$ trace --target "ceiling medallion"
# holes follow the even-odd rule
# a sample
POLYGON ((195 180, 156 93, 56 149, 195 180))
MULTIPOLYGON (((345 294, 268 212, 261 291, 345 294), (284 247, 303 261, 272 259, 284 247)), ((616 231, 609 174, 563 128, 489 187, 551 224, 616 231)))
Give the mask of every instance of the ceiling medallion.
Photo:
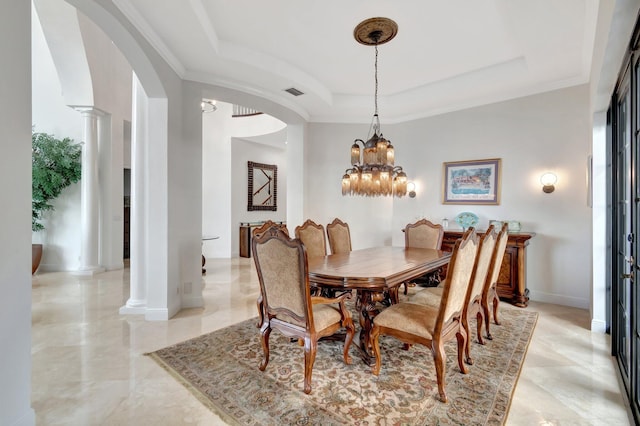
POLYGON ((358 24, 354 30, 354 38, 361 44, 370 46, 383 44, 393 39, 396 35, 398 31, 398 26, 396 22, 388 18, 380 17, 373 17, 375 18, 370 18, 358 24))

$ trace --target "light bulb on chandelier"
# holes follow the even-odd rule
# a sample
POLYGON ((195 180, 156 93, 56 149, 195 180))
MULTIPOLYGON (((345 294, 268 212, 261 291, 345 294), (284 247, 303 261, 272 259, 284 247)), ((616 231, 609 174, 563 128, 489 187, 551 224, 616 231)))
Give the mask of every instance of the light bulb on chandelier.
POLYGON ((407 194, 407 177, 401 166, 395 166, 395 153, 394 148, 390 141, 385 139, 381 131, 378 110, 378 45, 383 44, 394 38, 398 30, 398 26, 392 19, 378 17, 368 19, 357 25, 354 31, 354 38, 361 44, 375 47, 375 91, 374 98, 375 110, 366 143, 361 139, 356 139, 351 147, 351 168, 347 169, 342 179, 342 195, 388 196, 393 195, 401 197, 407 194))

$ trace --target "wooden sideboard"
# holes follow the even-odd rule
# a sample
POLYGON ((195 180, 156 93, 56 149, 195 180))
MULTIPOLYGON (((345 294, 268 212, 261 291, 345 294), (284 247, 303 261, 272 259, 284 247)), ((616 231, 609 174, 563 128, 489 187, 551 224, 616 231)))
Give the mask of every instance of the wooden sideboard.
MULTIPOLYGON (((263 225, 266 222, 241 222, 239 229, 239 257, 251 258, 251 245, 253 230, 263 225)), ((280 225, 285 224, 285 222, 274 222, 280 225)))
MULTIPOLYGON (((526 248, 529 243, 529 240, 537 234, 520 232, 521 233, 509 233, 508 241, 497 284, 497 290, 499 298, 519 307, 527 307, 529 299, 526 284, 526 248)), ((457 239, 462 238, 463 231, 445 231, 444 237, 442 245, 442 250, 451 251, 457 239)), ((478 231, 478 235, 484 233, 484 231, 478 231)))

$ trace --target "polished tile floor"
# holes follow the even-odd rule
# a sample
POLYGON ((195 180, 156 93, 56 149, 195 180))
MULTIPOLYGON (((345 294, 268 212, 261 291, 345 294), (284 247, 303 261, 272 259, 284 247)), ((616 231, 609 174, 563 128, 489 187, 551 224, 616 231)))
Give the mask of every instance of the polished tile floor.
MULTIPOLYGON (((129 297, 129 269, 101 273, 90 279, 63 273, 44 273, 33 276, 32 333, 32 403, 39 425, 215 425, 224 423, 154 362, 143 354, 255 316, 258 284, 251 259, 208 259, 207 272, 203 277, 205 308, 185 310, 169 321, 151 322, 135 315, 119 315, 118 310, 129 297)), ((631 424, 617 378, 613 360, 609 355, 609 336, 589 333, 589 313, 584 310, 532 302, 528 309, 541 313, 514 396, 506 425, 626 425, 631 424)), ((503 303, 502 309, 519 309, 503 303)))

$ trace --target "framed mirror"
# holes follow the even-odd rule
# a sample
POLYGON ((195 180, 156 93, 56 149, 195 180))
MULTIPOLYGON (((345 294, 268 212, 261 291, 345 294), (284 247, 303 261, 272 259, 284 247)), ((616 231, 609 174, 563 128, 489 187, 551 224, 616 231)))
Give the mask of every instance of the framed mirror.
POLYGON ((248 161, 248 211, 255 211, 259 210, 268 211, 277 211, 277 166, 248 161))

